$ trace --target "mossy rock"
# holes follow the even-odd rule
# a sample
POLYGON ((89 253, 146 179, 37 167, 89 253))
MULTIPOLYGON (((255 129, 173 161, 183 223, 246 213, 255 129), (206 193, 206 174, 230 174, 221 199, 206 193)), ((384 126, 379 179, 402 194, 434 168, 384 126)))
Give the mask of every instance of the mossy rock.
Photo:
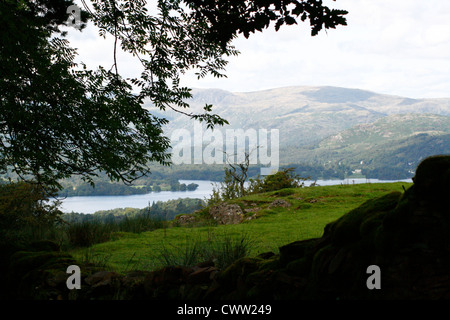
POLYGON ((280 265, 286 265, 290 262, 296 260, 303 257, 308 253, 313 250, 313 248, 317 245, 318 239, 307 239, 309 240, 304 240, 293 242, 279 248, 280 254, 280 265))
POLYGON ((268 279, 273 272, 273 270, 263 270, 259 269, 247 275, 245 279, 245 283, 250 287, 254 286, 254 285, 265 281, 265 279, 268 279))
POLYGON ((287 299, 294 299, 298 294, 298 289, 297 284, 298 276, 287 274, 284 269, 276 269, 274 270, 260 270, 249 275, 245 282, 248 289, 245 293, 244 299, 260 300, 287 299))
POLYGON ((279 255, 274 255, 269 258, 263 260, 259 262, 258 263, 258 269, 261 270, 271 270, 276 269, 280 267, 280 262, 279 255))
POLYGON ((18 251, 11 256, 10 270, 17 274, 24 273, 31 270, 38 269, 46 269, 58 267, 63 267, 67 268, 69 265, 76 264, 75 259, 67 253, 50 251, 18 251))
POLYGON ((292 261, 291 262, 287 264, 286 268, 288 271, 293 272, 299 275, 304 275, 304 276, 308 275, 311 269, 311 267, 312 261, 310 257, 302 257, 302 258, 292 261))
POLYGON ((341 245, 355 241, 361 238, 361 232, 366 232, 370 229, 382 219, 383 215, 395 209, 401 196, 401 192, 390 192, 392 193, 373 199, 367 201, 360 206, 352 210, 334 222, 330 223, 326 228, 326 232, 325 236, 329 236, 333 244, 337 245, 341 245), (372 222, 372 226, 368 224, 372 222))
POLYGON ((335 256, 339 249, 331 245, 327 245, 322 248, 315 253, 312 263, 311 268, 312 276, 313 280, 318 280, 324 275, 328 274, 329 265, 335 256))
POLYGON ((438 155, 436 156, 432 156, 425 159, 418 165, 415 176, 413 179, 415 185, 418 192, 427 197, 435 197, 447 194, 450 187, 450 155, 438 155))
POLYGON ((8 275, 8 286, 12 295, 16 298, 21 299, 56 299, 61 293, 48 281, 55 278, 58 273, 65 272, 68 266, 76 263, 72 256, 62 252, 46 251, 18 251, 11 256, 8 275))
POLYGON ((256 257, 252 258, 247 257, 239 259, 217 275, 215 279, 215 284, 208 294, 208 299, 236 299, 245 298, 247 289, 249 289, 246 285, 246 278, 251 274, 258 271, 259 267, 259 263, 264 260, 256 257))
POLYGON ((249 258, 247 257, 239 259, 232 264, 223 271, 219 276, 219 281, 224 281, 229 283, 233 283, 240 277, 245 276, 257 270, 259 265, 262 260, 261 258, 249 258))
POLYGON ((434 156, 423 160, 417 169, 413 184, 403 195, 399 201, 398 206, 384 218, 383 223, 377 232, 376 239, 377 248, 385 251, 408 250, 420 244, 430 248, 441 250, 446 250, 450 241, 450 216, 448 213, 448 202, 447 198, 449 193, 450 177, 450 156, 434 156))
POLYGON ((419 205, 420 200, 417 195, 417 190, 415 184, 405 191, 399 200, 397 207, 386 216, 383 221, 383 226, 386 227, 386 230, 396 230, 404 226, 405 222, 409 219, 411 214, 419 205))
POLYGON ((52 251, 57 252, 61 250, 60 245, 53 241, 47 240, 42 240, 38 241, 31 242, 28 249, 31 251, 52 251))
POLYGON ((181 291, 181 299, 184 300, 195 301, 202 300, 206 294, 208 290, 208 286, 204 285, 200 285, 196 284, 198 285, 188 285, 183 287, 181 291))
POLYGON ((383 221, 386 216, 387 212, 377 212, 379 213, 375 213, 370 217, 364 220, 360 225, 359 231, 360 233, 361 238, 370 238, 370 242, 374 242, 375 233, 376 233, 378 228, 382 225, 383 221))
POLYGON ((268 290, 268 289, 259 285, 256 285, 252 287, 247 291, 246 296, 247 299, 256 300, 267 299, 273 292, 272 290, 268 290))

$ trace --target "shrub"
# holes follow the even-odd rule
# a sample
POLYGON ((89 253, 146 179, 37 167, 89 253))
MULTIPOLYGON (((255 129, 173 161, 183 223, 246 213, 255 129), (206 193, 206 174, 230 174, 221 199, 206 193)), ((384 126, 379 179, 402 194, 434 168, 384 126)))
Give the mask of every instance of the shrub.
POLYGON ((287 188, 298 188, 304 186, 304 181, 309 178, 303 178, 295 174, 294 168, 286 168, 274 174, 266 176, 263 180, 259 175, 256 179, 249 179, 249 185, 247 188, 243 188, 242 184, 231 173, 230 169, 225 169, 225 173, 224 182, 220 183, 220 185, 213 188, 212 194, 207 201, 208 206, 214 205, 220 202, 229 200, 241 197, 247 194, 263 193, 264 192, 275 191, 287 188))
POLYGON ((213 187, 211 198, 207 200, 207 204, 210 205, 216 204, 222 201, 225 201, 241 197, 245 195, 246 191, 242 184, 235 177, 230 169, 226 168, 224 172, 224 181, 219 184, 219 186, 213 187))
POLYGON ((298 188, 303 186, 305 182, 302 182, 308 178, 303 178, 299 176, 294 173, 294 168, 286 168, 281 170, 274 174, 266 176, 263 180, 259 177, 256 179, 250 179, 250 185, 248 189, 249 193, 259 193, 266 192, 275 191, 287 188, 298 188))
POLYGON ((24 245, 32 241, 44 239, 54 232, 54 228, 58 223, 62 223, 61 217, 62 213, 58 208, 60 201, 50 202, 50 198, 55 194, 47 192, 43 186, 37 184, 22 182, 17 183, 8 183, 0 185, 0 241, 20 243, 24 245))

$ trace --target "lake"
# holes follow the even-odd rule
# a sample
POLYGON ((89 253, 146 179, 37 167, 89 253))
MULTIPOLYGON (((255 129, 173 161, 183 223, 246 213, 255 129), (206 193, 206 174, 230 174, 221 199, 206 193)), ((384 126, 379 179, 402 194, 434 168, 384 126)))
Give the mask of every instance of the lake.
MULTIPOLYGON (((68 197, 62 201, 61 210, 66 213, 73 212, 83 213, 87 214, 102 210, 106 210, 129 207, 134 208, 144 208, 152 204, 153 201, 165 201, 182 198, 195 198, 202 199, 209 198, 213 190, 213 184, 217 182, 202 180, 179 180, 179 182, 187 185, 194 182, 200 186, 194 191, 172 191, 152 192, 147 194, 116 196, 94 196, 68 197)), ((329 185, 348 184, 371 183, 398 182, 398 181, 407 182, 412 182, 412 179, 398 180, 383 180, 359 178, 361 179, 329 180, 317 180, 316 184, 322 186, 329 185)), ((313 181, 305 181, 305 186, 309 186, 313 181)))

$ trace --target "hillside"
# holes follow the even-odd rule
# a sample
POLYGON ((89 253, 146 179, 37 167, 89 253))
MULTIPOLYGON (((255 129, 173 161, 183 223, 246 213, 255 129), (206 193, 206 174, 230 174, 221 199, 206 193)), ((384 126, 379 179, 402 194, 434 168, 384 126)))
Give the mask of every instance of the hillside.
POLYGON ((450 117, 431 114, 410 114, 398 114, 387 116, 369 124, 365 124, 357 125, 351 128, 329 137, 320 142, 319 147, 322 148, 333 149, 344 148, 350 146, 376 145, 410 137, 416 135, 425 133, 434 136, 450 133, 450 117))
MULTIPOLYGON (((114 238, 87 248, 78 248, 69 252, 62 251, 59 245, 51 241, 36 242, 25 248, 19 247, 4 254, 4 294, 16 299, 41 300, 144 300, 199 301, 278 301, 347 300, 446 300, 450 298, 449 260, 450 247, 447 197, 450 174, 450 156, 426 158, 417 168, 413 184, 401 183, 350 185, 282 189, 235 199, 224 204, 241 208, 240 220, 229 223, 215 223, 199 225, 172 225, 172 227, 137 233, 123 232, 116 234, 114 238), (83 273, 80 290, 67 290, 67 265, 80 265, 83 273)), ((214 217, 212 206, 192 215, 209 220, 214 217)))
MULTIPOLYGON (((383 167, 397 168, 399 177, 394 178, 401 178, 411 177, 413 170, 421 160, 428 156, 436 154, 450 154, 450 117, 430 114, 396 114, 384 117, 370 124, 360 124, 331 136, 312 146, 301 148, 286 148, 281 153, 284 160, 289 163, 303 162, 340 163, 357 170, 372 170, 383 167)), ((370 176, 374 178, 390 178, 379 176, 370 176)))

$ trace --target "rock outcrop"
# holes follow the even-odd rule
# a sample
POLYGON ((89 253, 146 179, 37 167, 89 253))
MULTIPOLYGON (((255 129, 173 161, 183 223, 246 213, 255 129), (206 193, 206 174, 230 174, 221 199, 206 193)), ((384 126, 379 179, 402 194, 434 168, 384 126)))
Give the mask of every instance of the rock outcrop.
POLYGON ((219 224, 237 224, 242 222, 244 218, 244 213, 240 206, 236 204, 229 204, 224 202, 210 208, 209 215, 219 224))
POLYGON ((286 208, 291 206, 291 204, 287 201, 283 199, 275 199, 269 206, 269 208, 280 207, 286 208))

